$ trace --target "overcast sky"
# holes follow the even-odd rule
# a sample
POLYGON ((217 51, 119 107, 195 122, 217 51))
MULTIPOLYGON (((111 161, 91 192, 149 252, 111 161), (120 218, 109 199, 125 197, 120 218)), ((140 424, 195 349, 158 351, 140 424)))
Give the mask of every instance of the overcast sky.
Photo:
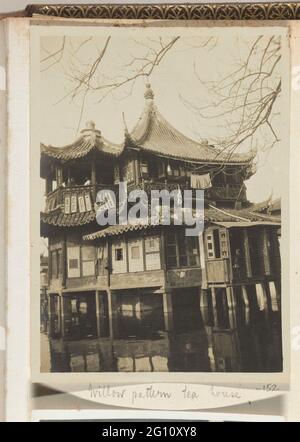
MULTIPOLYGON (((41 38, 40 52, 41 64, 40 89, 41 141, 47 144, 62 146, 73 142, 78 135, 78 121, 82 129, 88 120, 93 120, 106 138, 114 142, 122 142, 124 133, 123 112, 129 130, 133 128, 143 109, 145 85, 148 80, 142 77, 103 99, 103 91, 95 92, 87 97, 81 119, 82 94, 73 101, 69 98, 60 101, 73 87, 70 76, 84 70, 86 65, 95 59, 104 45, 109 32, 96 35, 85 30, 85 35, 66 37, 64 55, 53 60, 50 54, 59 50, 62 45, 63 34, 58 32, 56 36, 45 36, 41 38), (80 46, 87 38, 92 39, 80 46)), ((192 33, 181 33, 173 30, 163 33, 161 42, 166 43, 179 34, 179 39, 154 70, 149 80, 155 95, 155 102, 160 111, 170 123, 183 133, 197 140, 206 139, 210 140, 226 134, 226 125, 222 119, 208 120, 201 117, 183 103, 182 99, 190 101, 197 105, 208 104, 211 98, 202 82, 220 79, 232 72, 247 55, 250 47, 256 37, 262 33, 262 29, 249 31, 225 28, 220 31, 195 29, 192 33)), ((143 56, 152 48, 158 49, 160 35, 155 30, 146 35, 139 30, 123 32, 113 32, 106 52, 97 75, 97 84, 102 84, 131 74, 139 65, 139 60, 132 64, 132 60, 143 56)), ((288 159, 287 150, 288 140, 284 138, 267 153, 261 153, 260 145, 264 145, 270 133, 261 131, 259 138, 258 172, 246 183, 248 190, 248 198, 252 201, 262 201, 273 193, 273 198, 281 196, 282 181, 288 178, 282 173, 283 165, 288 159)), ((288 92, 284 90, 278 100, 274 109, 273 123, 279 135, 284 137, 283 129, 288 119, 281 111, 288 92)), ((282 71, 287 69, 287 60, 284 56, 282 61, 278 66, 276 75, 280 76, 282 71)), ((249 147, 246 143, 241 149, 246 151, 249 147)))

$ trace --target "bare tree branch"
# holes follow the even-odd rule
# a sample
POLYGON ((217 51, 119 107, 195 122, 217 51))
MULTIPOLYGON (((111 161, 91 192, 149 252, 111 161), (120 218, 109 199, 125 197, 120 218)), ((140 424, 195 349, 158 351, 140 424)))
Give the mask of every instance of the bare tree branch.
POLYGON ((92 37, 87 38, 74 49, 71 40, 66 48, 66 39, 64 38, 60 47, 52 53, 48 53, 40 62, 46 64, 49 60, 54 59, 53 64, 47 66, 42 70, 47 70, 54 64, 61 62, 66 54, 70 56, 66 64, 65 75, 69 82, 71 88, 54 104, 58 104, 67 99, 80 101, 80 108, 78 124, 78 128, 80 127, 86 102, 89 95, 93 96, 96 102, 100 102, 115 91, 129 85, 129 91, 133 88, 137 79, 144 77, 149 77, 162 61, 166 55, 180 38, 178 36, 165 41, 160 36, 156 39, 146 39, 146 41, 133 41, 143 49, 136 52, 141 55, 131 55, 129 60, 121 70, 124 74, 113 77, 106 78, 102 66, 102 62, 108 48, 111 37, 108 37, 101 49, 97 48, 97 56, 90 62, 83 64, 77 54, 84 45, 90 41, 92 37))
POLYGON ((217 125, 226 124, 226 135, 217 137, 213 140, 216 147, 216 157, 225 154, 228 160, 239 148, 246 145, 251 148, 260 140, 261 130, 265 127, 264 133, 269 133, 267 144, 259 146, 263 150, 273 147, 279 138, 272 124, 273 109, 276 101, 281 91, 281 81, 277 72, 277 67, 281 57, 281 49, 280 38, 259 36, 252 44, 247 55, 231 73, 217 80, 203 81, 197 71, 196 64, 194 64, 194 72, 201 85, 205 87, 209 98, 206 103, 200 106, 192 101, 181 97, 184 104, 200 118, 215 121, 217 125))

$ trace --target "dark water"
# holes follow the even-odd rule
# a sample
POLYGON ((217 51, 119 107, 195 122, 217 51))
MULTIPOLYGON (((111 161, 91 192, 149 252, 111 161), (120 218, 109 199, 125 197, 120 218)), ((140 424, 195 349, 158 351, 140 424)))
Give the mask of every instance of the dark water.
POLYGON ((47 372, 183 372, 282 372, 281 329, 278 312, 271 312, 267 316, 265 311, 259 311, 254 315, 245 309, 237 309, 232 313, 235 315, 234 328, 227 323, 222 327, 211 326, 211 319, 212 313, 206 309, 198 310, 197 314, 194 309, 182 309, 180 315, 176 318, 174 331, 167 333, 161 326, 161 312, 152 312, 150 316, 137 320, 124 316, 118 318, 119 330, 115 338, 97 338, 92 336, 79 339, 77 334, 71 338, 49 338, 47 332, 48 324, 46 320, 42 325, 41 346, 41 371, 47 372))

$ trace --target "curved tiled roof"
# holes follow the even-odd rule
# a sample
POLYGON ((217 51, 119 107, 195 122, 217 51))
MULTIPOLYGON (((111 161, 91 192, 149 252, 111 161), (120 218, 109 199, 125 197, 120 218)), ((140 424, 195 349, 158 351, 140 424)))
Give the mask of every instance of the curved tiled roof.
POLYGON ((254 212, 255 205, 250 205, 249 207, 240 209, 239 210, 233 209, 224 209, 213 207, 211 204, 208 209, 205 209, 205 220, 208 222, 239 222, 243 221, 246 223, 259 223, 280 224, 280 217, 260 215, 259 213, 254 212))
POLYGON ((255 156, 255 152, 241 153, 229 153, 220 151, 206 141, 198 142, 189 138, 180 132, 169 123, 158 110, 153 101, 152 96, 146 96, 146 104, 143 112, 137 124, 128 136, 129 140, 133 142, 138 147, 153 153, 176 159, 183 159, 193 161, 219 163, 239 164, 248 163, 253 160, 255 156))
POLYGON ((158 110, 154 103, 153 98, 154 96, 148 84, 148 89, 145 94, 146 103, 142 114, 134 129, 129 133, 126 129, 126 135, 123 144, 116 144, 109 141, 104 138, 99 130, 96 131, 94 122, 88 122, 86 128, 81 131, 79 138, 72 143, 63 147, 57 147, 41 144, 41 152, 48 157, 65 161, 84 157, 94 149, 105 154, 117 157, 123 152, 125 145, 129 147, 136 147, 154 154, 176 159, 199 162, 237 164, 244 164, 248 165, 255 157, 255 152, 239 153, 235 153, 222 151, 211 145, 206 141, 195 141, 180 132, 169 123, 158 110))
POLYGON ((81 158, 85 156, 94 149, 105 154, 113 156, 118 156, 123 150, 123 145, 113 143, 107 140, 102 136, 100 131, 95 129, 94 124, 90 125, 92 126, 82 130, 80 135, 74 143, 61 147, 48 146, 42 143, 41 144, 41 153, 45 155, 62 161, 66 161, 74 159, 81 158))
POLYGON ((128 232, 134 231, 143 230, 156 227, 156 225, 146 224, 129 224, 127 225, 113 225, 103 229, 90 234, 84 235, 83 238, 85 240, 92 240, 102 238, 109 236, 115 236, 128 232))

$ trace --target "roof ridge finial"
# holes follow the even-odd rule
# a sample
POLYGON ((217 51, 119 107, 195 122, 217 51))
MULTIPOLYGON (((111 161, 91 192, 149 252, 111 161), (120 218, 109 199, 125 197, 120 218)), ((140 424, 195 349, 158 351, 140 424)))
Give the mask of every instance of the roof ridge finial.
POLYGON ((154 98, 154 93, 149 82, 148 84, 147 82, 146 86, 146 90, 144 94, 145 99, 147 100, 150 99, 148 100, 153 100, 154 98))
POLYGON ((95 122, 92 120, 90 120, 86 122, 86 129, 90 130, 95 131, 96 127, 95 122))
POLYGON ((86 124, 85 128, 81 130, 81 134, 82 133, 84 137, 88 137, 88 140, 89 138, 91 144, 95 145, 97 137, 97 136, 101 136, 101 131, 98 130, 97 131, 95 122, 92 120, 90 120, 86 122, 86 124))

